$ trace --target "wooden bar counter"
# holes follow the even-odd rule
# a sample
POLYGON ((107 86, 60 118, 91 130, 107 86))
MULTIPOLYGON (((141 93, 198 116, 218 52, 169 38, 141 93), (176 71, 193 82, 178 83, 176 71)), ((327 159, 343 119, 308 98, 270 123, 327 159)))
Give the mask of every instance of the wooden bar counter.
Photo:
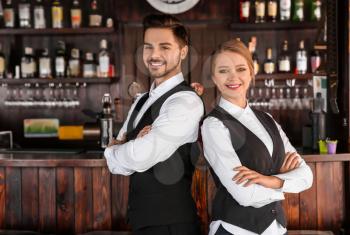
MULTIPOLYGON (((8 229, 40 231, 44 233, 69 234, 77 234, 97 230, 115 230, 122 231, 130 229, 125 222, 128 191, 128 177, 114 175, 110 174, 101 153, 66 154, 54 153, 2 153, 0 157, 0 229, 8 229)), ((289 229, 306 229, 331 230, 336 232, 349 222, 346 218, 346 184, 348 184, 349 172, 345 170, 350 159, 350 154, 338 154, 334 155, 303 155, 313 172, 314 180, 312 188, 300 194, 287 194, 284 203, 289 229)), ((198 164, 194 175, 193 192, 202 222, 204 234, 207 232, 210 215, 211 202, 215 194, 215 186, 203 158, 198 164)))

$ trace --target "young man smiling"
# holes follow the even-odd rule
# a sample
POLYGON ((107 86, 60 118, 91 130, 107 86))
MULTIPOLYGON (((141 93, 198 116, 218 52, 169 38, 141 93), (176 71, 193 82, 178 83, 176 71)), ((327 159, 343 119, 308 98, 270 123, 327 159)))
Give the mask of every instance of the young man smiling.
POLYGON ((105 156, 110 171, 115 174, 130 175, 130 180, 128 210, 128 219, 135 235, 193 235, 200 234, 199 226, 195 204, 191 195, 191 184, 194 167, 193 161, 200 120, 204 112, 203 103, 194 91, 185 83, 181 68, 182 61, 186 58, 188 51, 188 37, 186 29, 175 17, 168 15, 150 15, 145 18, 143 23, 144 27, 143 61, 153 81, 149 92, 142 95, 135 101, 130 110, 127 119, 119 133, 116 143, 105 150, 105 156))

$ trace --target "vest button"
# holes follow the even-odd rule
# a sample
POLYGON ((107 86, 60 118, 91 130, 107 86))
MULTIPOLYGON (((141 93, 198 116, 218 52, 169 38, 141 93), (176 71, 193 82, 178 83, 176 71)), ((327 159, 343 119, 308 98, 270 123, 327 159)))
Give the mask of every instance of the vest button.
POLYGON ((276 210, 274 209, 272 209, 271 212, 272 214, 276 214, 276 210))

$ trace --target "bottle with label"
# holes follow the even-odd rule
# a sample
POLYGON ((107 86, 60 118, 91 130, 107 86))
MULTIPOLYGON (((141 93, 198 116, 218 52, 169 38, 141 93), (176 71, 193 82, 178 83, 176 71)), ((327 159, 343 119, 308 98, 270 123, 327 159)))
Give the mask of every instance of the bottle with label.
POLYGON ((85 55, 85 60, 83 66, 83 77, 86 78, 91 78, 96 77, 96 65, 94 59, 93 53, 89 52, 88 51, 85 55))
POLYGON ((304 48, 304 42, 302 39, 299 43, 299 48, 297 52, 296 53, 296 74, 305 74, 307 71, 307 53, 305 49, 304 48))
POLYGON ((108 144, 112 142, 113 138, 113 125, 112 106, 112 100, 110 94, 106 93, 103 97, 102 99, 103 109, 102 114, 100 119, 101 137, 100 135, 101 148, 105 148, 109 145, 108 144))
POLYGON ((259 73, 260 67, 258 58, 258 54, 256 53, 257 39, 254 35, 252 38, 251 36, 251 41, 249 43, 249 47, 248 47, 250 52, 251 52, 253 62, 254 70, 254 75, 257 75, 259 73))
POLYGON ((110 62, 110 58, 109 54, 107 50, 107 40, 103 39, 100 43, 100 51, 98 57, 99 62, 98 65, 99 65, 98 70, 98 77, 109 77, 110 62))
POLYGON ((5 78, 5 74, 6 62, 5 56, 2 50, 2 45, 0 42, 0 79, 1 79, 5 78))
POLYGON ((6 2, 4 6, 4 26, 7 28, 14 28, 15 26, 15 13, 14 8, 12 4, 12 0, 6 0, 6 2))
POLYGON ((21 0, 19 4, 18 3, 19 21, 19 26, 22 28, 30 28, 31 26, 31 5, 29 1, 30 0, 21 0))
POLYGON ((261 23, 265 22, 265 0, 255 0, 255 23, 261 23))
POLYGON ((33 78, 35 77, 36 69, 36 63, 33 54, 33 49, 30 47, 25 47, 25 51, 24 55, 21 60, 21 77, 24 78, 33 78))
POLYGON ((55 66, 55 75, 57 78, 61 78, 66 76, 66 47, 64 42, 62 41, 58 41, 56 49, 55 66))
POLYGON ((279 57, 278 62, 278 69, 280 73, 290 73, 291 71, 291 62, 290 55, 288 49, 288 42, 286 39, 283 43, 282 51, 279 57))
POLYGON ((52 4, 51 10, 52 16, 52 28, 63 28, 63 7, 60 0, 54 0, 52 4))
POLYGON ((289 21, 291 16, 291 0, 280 0, 280 20, 283 21, 289 21))
POLYGON ((250 0, 240 0, 240 22, 249 22, 250 16, 250 0))
POLYGON ((310 10, 311 8, 310 17, 311 21, 320 21, 321 19, 322 13, 321 8, 322 4, 321 0, 312 0, 310 10))
POLYGON ((293 17, 293 21, 299 22, 304 21, 304 0, 295 0, 294 5, 293 17))
POLYGON ((98 9, 98 5, 97 0, 92 0, 91 3, 91 11, 89 17, 89 26, 92 27, 100 27, 102 24, 102 16, 99 12, 98 9))
POLYGON ((82 12, 79 0, 74 0, 73 3, 73 5, 71 9, 71 24, 72 28, 79 28, 81 27, 82 19, 82 12))
POLYGON ((273 74, 275 71, 275 64, 272 59, 272 48, 267 48, 266 61, 265 59, 264 66, 264 70, 265 74, 273 74))
POLYGON ((49 56, 48 50, 46 47, 42 52, 41 56, 39 58, 39 77, 42 78, 52 78, 51 65, 51 59, 49 56))
POLYGON ((317 50, 313 50, 310 55, 310 59, 311 69, 312 73, 315 73, 317 71, 321 64, 321 59, 320 52, 317 50))
POLYGON ((268 0, 268 12, 267 10, 268 21, 272 22, 276 22, 277 14, 277 9, 278 7, 277 0, 268 0))
POLYGON ((80 53, 79 49, 73 48, 71 51, 71 57, 68 64, 68 71, 69 77, 79 77, 80 75, 81 62, 80 61, 80 53))
POLYGON ((36 3, 34 7, 34 28, 37 29, 41 29, 46 28, 45 10, 43 5, 42 0, 36 0, 36 3))

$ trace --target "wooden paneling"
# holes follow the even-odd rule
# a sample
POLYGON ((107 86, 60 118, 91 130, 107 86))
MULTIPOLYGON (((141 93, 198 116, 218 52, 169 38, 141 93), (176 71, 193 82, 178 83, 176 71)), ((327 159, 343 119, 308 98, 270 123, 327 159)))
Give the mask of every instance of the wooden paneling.
POLYGON ((124 230, 128 229, 128 225, 126 224, 127 216, 128 195, 129 189, 129 177, 118 175, 113 175, 112 178, 111 186, 112 192, 111 198, 112 214, 112 228, 113 230, 120 229, 124 230))
POLYGON ((6 185, 5 178, 5 168, 1 167, 0 170, 0 229, 4 229, 5 225, 5 192, 6 194, 5 189, 6 185))
POLYGON ((17 168, 13 168, 9 167, 10 168, 6 168, 6 174, 5 178, 6 182, 5 205, 5 229, 17 229, 22 228, 22 207, 21 196, 22 198, 21 189, 21 169, 17 168))

